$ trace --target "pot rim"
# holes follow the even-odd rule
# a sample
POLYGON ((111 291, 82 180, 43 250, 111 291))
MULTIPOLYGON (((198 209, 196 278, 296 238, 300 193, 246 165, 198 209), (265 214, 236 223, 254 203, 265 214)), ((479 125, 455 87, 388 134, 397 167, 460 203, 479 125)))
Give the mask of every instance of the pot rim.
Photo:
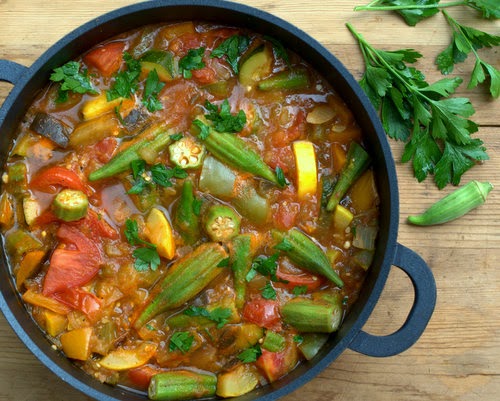
MULTIPOLYGON (((117 34, 134 28, 118 29, 121 19, 161 8, 188 7, 199 9, 208 9, 239 14, 253 20, 278 27, 281 33, 285 33, 303 43, 309 52, 316 53, 321 60, 333 67, 343 81, 340 85, 352 92, 348 97, 339 89, 342 98, 353 109, 352 101, 357 102, 357 107, 367 114, 363 117, 374 132, 375 142, 370 144, 378 146, 376 163, 380 165, 386 175, 386 182, 382 185, 388 191, 384 203, 389 203, 385 209, 390 212, 386 219, 385 241, 377 241, 377 254, 384 254, 380 258, 380 267, 369 294, 354 323, 342 334, 342 338, 316 361, 303 372, 293 371, 275 385, 272 384, 251 392, 252 396, 239 396, 238 400, 257 399, 261 401, 275 400, 295 390, 310 380, 331 364, 349 345, 361 330, 371 314, 380 296, 387 279, 396 248, 399 211, 399 201, 395 166, 390 147, 377 113, 366 95, 353 76, 329 50, 308 34, 290 23, 265 11, 249 6, 222 0, 153 0, 130 5, 108 12, 81 25, 60 39, 48 49, 29 67, 20 74, 13 88, 0 108, 0 127, 4 124, 6 116, 29 83, 41 74, 46 76, 54 68, 51 64, 63 54, 66 61, 74 57, 70 49, 83 36, 99 32, 99 27, 110 24, 116 24, 117 34)), ((90 376, 76 368, 69 374, 61 365, 61 358, 49 346, 43 348, 31 338, 29 330, 20 323, 9 304, 21 302, 11 281, 12 294, 0 293, 0 308, 14 331, 31 352, 47 367, 61 379, 85 394, 101 401, 118 401, 104 385, 101 391, 91 386, 95 379, 85 380, 90 376)), ((137 399, 129 389, 123 392, 130 399, 144 400, 143 396, 137 399)), ((305 58, 316 70, 318 63, 305 58)), ((337 91, 339 84, 334 85, 329 78, 325 77, 337 91)), ((198 17, 204 13, 199 13, 191 19, 204 20, 198 17)), ((291 47, 300 56, 303 52, 291 47)), ((258 32, 255 27, 246 26, 258 32)), ((83 51, 76 51, 77 56, 83 51)))

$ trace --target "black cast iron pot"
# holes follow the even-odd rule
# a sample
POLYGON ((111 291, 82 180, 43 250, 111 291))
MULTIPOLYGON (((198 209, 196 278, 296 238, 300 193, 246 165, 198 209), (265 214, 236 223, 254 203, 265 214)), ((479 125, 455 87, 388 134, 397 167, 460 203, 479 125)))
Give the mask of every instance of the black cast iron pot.
MULTIPOLYGON (((358 300, 338 332, 332 335, 328 342, 314 359, 302 365, 281 380, 242 396, 238 400, 274 400, 287 394, 310 380, 335 360, 344 349, 348 348, 367 355, 380 357, 398 354, 412 346, 423 332, 432 314, 436 299, 435 281, 429 267, 416 253, 396 242, 399 213, 397 180, 392 156, 385 134, 375 111, 354 78, 334 56, 314 39, 290 24, 267 13, 242 5, 216 0, 173 0, 169 1, 151 1, 130 6, 114 11, 83 25, 59 41, 47 51, 29 68, 4 60, 0 60, 0 80, 12 83, 14 87, 0 110, 0 165, 5 165, 8 150, 18 125, 35 96, 46 84, 52 70, 86 51, 96 44, 113 36, 146 24, 182 20, 202 20, 249 28, 275 37, 306 60, 332 84, 353 111, 365 135, 373 161, 381 203, 380 229, 375 257, 358 300), (405 324, 395 333, 385 336, 374 336, 362 330, 381 293, 392 265, 399 267, 410 277, 415 291, 414 303, 405 324)), ((67 383, 97 400, 108 401, 124 400, 133 401, 145 400, 144 396, 117 387, 101 384, 76 367, 61 353, 53 350, 49 342, 25 309, 9 272, 5 256, 2 252, 0 271, 0 308, 18 336, 42 363, 67 383)))

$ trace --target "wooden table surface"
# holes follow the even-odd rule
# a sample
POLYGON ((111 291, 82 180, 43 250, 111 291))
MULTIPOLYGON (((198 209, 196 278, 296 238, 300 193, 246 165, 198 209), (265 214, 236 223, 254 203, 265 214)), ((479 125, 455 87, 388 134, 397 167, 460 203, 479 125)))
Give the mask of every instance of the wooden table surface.
MULTIPOLYGON (((347 350, 328 368, 312 381, 284 398, 288 401, 308 400, 433 401, 443 400, 490 401, 499 400, 500 388, 500 101, 491 101, 484 86, 469 92, 463 84, 457 94, 470 98, 477 111, 473 118, 481 127, 476 135, 485 142, 490 158, 484 165, 476 166, 463 177, 464 183, 472 179, 489 180, 496 186, 486 204, 459 220, 445 225, 428 228, 408 226, 405 222, 407 215, 419 212, 453 188, 438 191, 431 179, 419 184, 414 178, 409 165, 400 163, 402 143, 390 142, 396 162, 400 193, 400 224, 398 241, 418 252, 429 264, 437 281, 438 299, 434 314, 424 334, 412 348, 394 357, 372 358, 347 350)), ((449 42, 450 33, 442 15, 438 15, 412 28, 389 12, 353 12, 353 7, 369 0, 238 0, 244 3, 272 13, 296 25, 317 39, 339 58, 358 80, 363 72, 362 58, 355 41, 344 25, 348 21, 375 46, 390 49, 415 48, 426 56, 418 65, 431 83, 441 77, 434 64, 434 58, 449 42)), ((58 39, 81 24, 107 11, 137 2, 130 0, 103 1, 99 0, 0 0, 0 58, 16 61, 28 66, 58 39)), ((82 401, 90 399, 53 376, 23 345, 0 315, 0 401, 82 401)), ((413 299, 413 289, 409 279, 399 269, 393 268, 379 303, 365 327, 372 334, 388 334, 398 329, 406 317, 413 299)), ((448 12, 464 23, 500 36, 500 23, 480 19, 472 9, 456 6, 448 12)), ((498 48, 480 52, 491 63, 500 69, 500 52, 498 48)), ((456 67, 456 73, 466 79, 471 69, 471 62, 456 67)), ((0 105, 11 88, 10 84, 0 83, 0 105)))

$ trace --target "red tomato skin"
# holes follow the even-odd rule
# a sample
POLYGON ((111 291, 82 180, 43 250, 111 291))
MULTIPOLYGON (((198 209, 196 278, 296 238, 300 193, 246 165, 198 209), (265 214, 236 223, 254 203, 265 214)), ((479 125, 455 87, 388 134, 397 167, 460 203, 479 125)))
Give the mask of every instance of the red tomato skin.
POLYGON ((123 61, 123 51, 125 47, 125 43, 121 42, 112 42, 99 47, 93 50, 83 57, 84 61, 87 65, 94 67, 100 71, 104 76, 108 77, 118 71, 123 61))
POLYGON ((83 182, 81 178, 73 171, 61 166, 53 166, 40 171, 31 179, 29 186, 30 188, 38 191, 51 193, 55 192, 55 187, 62 187, 81 191, 89 195, 91 191, 83 182))
POLYGON ((57 248, 53 253, 50 260, 50 265, 45 277, 42 291, 44 295, 48 296, 58 292, 63 292, 68 289, 81 286, 87 283, 98 273, 101 262, 101 254, 99 248, 77 228, 69 225, 62 224, 57 233, 57 237, 68 246, 65 248, 57 248))
POLYGON ((70 307, 81 311, 90 317, 94 316, 101 308, 102 304, 100 299, 93 294, 83 290, 82 288, 74 287, 62 292, 57 293, 53 294, 53 298, 70 307))
POLYGON ((277 286, 285 288, 292 290, 298 286, 306 286, 308 292, 312 292, 317 289, 323 284, 323 280, 319 277, 311 274, 305 273, 295 274, 287 273, 283 272, 278 269, 275 275, 280 279, 287 282, 280 282, 276 283, 277 286))
POLYGON ((213 83, 216 81, 216 72, 210 67, 207 66, 201 69, 191 71, 192 75, 192 77, 197 83, 201 85, 205 85, 213 83))
POLYGON ((149 365, 144 365, 138 368, 130 369, 127 373, 128 379, 139 389, 146 390, 150 383, 152 377, 156 374, 161 372, 162 370, 149 365))
POLYGON ((255 363, 265 374, 270 382, 273 382, 284 376, 292 370, 298 362, 296 349, 289 345, 282 352, 271 352, 265 349, 262 349, 262 354, 255 363))
POLYGON ((272 330, 281 330, 281 320, 278 309, 278 302, 273 300, 267 300, 263 298, 257 297, 245 303, 243 310, 243 316, 246 321, 256 324, 259 326, 272 330))
POLYGON ((106 163, 111 160, 112 157, 118 146, 118 142, 116 138, 112 137, 108 137, 100 141, 93 146, 93 150, 95 151, 95 156, 100 163, 106 163))

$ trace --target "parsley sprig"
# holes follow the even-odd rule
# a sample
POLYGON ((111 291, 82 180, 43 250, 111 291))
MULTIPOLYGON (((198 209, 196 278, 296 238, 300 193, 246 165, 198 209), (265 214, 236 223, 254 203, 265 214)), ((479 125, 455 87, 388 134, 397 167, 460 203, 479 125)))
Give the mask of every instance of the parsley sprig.
POLYGON ((459 0, 440 4, 438 0, 375 0, 364 6, 355 6, 354 11, 395 11, 403 17, 407 24, 413 26, 422 20, 430 17, 436 14, 441 9, 458 6, 467 6, 476 10, 482 12, 484 18, 491 19, 496 19, 500 18, 500 10, 498 6, 497 0, 459 0))
POLYGON ((165 83, 160 81, 156 69, 154 69, 148 73, 145 83, 142 103, 146 107, 148 111, 153 112, 158 111, 163 109, 163 106, 161 102, 158 97, 159 93, 165 85, 165 83))
POLYGON ((251 268, 246 276, 246 281, 249 282, 259 273, 264 276, 269 276, 272 281, 279 281, 276 275, 277 269, 277 261, 279 257, 279 252, 277 252, 272 255, 268 257, 262 255, 255 258, 252 263, 251 268))
POLYGON ((247 36, 239 35, 234 35, 223 41, 218 47, 216 47, 211 53, 211 58, 222 58, 225 56, 226 60, 229 64, 233 70, 235 74, 239 73, 238 63, 242 54, 243 54, 248 47, 250 42, 249 38, 247 36))
POLYGON ((256 362, 258 358, 262 355, 262 351, 259 344, 258 344, 246 349, 240 353, 237 357, 241 362, 245 363, 249 363, 256 362))
POLYGON ((147 271, 149 268, 155 272, 160 264, 160 258, 155 245, 144 240, 139 235, 138 225, 137 220, 127 219, 125 223, 125 229, 124 233, 126 238, 130 245, 136 246, 139 245, 145 245, 144 247, 136 248, 133 252, 133 256, 135 259, 134 266, 137 271, 147 271))
POLYGON ((62 66, 54 69, 50 77, 51 81, 60 83, 58 95, 56 102, 61 103, 67 101, 70 92, 81 94, 89 93, 90 94, 97 94, 97 93, 90 80, 87 70, 80 71, 81 66, 79 62, 71 61, 62 66))
POLYGON ((442 188, 451 183, 458 186, 462 175, 479 161, 488 159, 482 140, 471 138, 471 134, 478 130, 477 124, 468 119, 475 112, 468 98, 450 97, 462 82, 461 78, 444 78, 430 85, 426 82, 423 74, 417 69, 406 64, 416 62, 422 55, 411 49, 392 51, 380 50, 372 47, 348 22, 347 26, 358 41, 365 61, 366 70, 361 80, 360 84, 376 108, 380 110, 382 122, 389 137, 407 142, 402 158, 403 162, 413 161, 414 173, 418 181, 422 181, 430 174, 434 174, 434 179, 438 187, 442 188))
POLYGON ((198 70, 204 68, 205 64, 203 60, 204 53, 205 51, 205 47, 201 47, 196 49, 189 49, 188 53, 183 57, 179 61, 179 67, 181 74, 182 72, 183 77, 187 79, 192 78, 192 70, 198 70))
POLYGON ((220 108, 216 105, 211 103, 207 100, 205 103, 205 107, 208 112, 205 116, 208 120, 212 121, 214 129, 218 132, 224 132, 235 133, 241 131, 244 127, 246 123, 246 115, 244 111, 240 110, 234 116, 231 112, 231 107, 228 100, 226 99, 221 103, 220 108))
POLYGON ((199 316, 204 317, 208 319, 217 323, 217 328, 221 328, 228 322, 231 315, 231 309, 227 308, 217 307, 210 311, 205 308, 192 306, 188 308, 182 313, 189 316, 199 316))
POLYGON ((194 341, 194 336, 190 332, 184 331, 174 332, 170 339, 169 348, 170 351, 174 351, 178 350, 184 353, 188 352, 191 348, 194 341))
POLYGON ((140 194, 149 186, 156 184, 166 188, 173 186, 172 179, 177 178, 182 179, 187 177, 188 173, 183 169, 178 166, 171 168, 169 168, 162 164, 156 164, 148 168, 147 164, 143 159, 131 161, 131 167, 134 183, 132 187, 128 190, 127 194, 140 194))
POLYGON ((115 77, 115 80, 110 89, 106 93, 107 100, 110 101, 121 97, 128 98, 137 91, 139 79, 141 72, 141 66, 139 61, 134 59, 129 53, 125 52, 123 54, 123 59, 125 62, 126 68, 118 73, 115 77))
POLYGON ((447 13, 443 11, 447 21, 453 31, 453 36, 452 43, 442 52, 438 56, 436 60, 438 67, 443 74, 448 74, 452 72, 456 63, 463 62, 471 52, 476 59, 474 68, 471 75, 468 87, 470 89, 485 81, 489 76, 490 80, 490 93, 495 98, 500 97, 500 71, 490 64, 482 60, 478 54, 477 50, 485 47, 489 48, 500 45, 500 36, 491 35, 482 31, 461 24, 447 13))

